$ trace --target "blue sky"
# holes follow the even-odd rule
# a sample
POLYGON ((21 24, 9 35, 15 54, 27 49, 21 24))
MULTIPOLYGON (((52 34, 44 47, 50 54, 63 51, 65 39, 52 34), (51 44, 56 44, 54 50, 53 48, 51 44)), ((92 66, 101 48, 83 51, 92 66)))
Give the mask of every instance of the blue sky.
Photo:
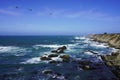
POLYGON ((0 0, 0 35, 76 35, 85 34, 102 33, 106 32, 111 33, 119 33, 120 31, 120 0, 0 0))

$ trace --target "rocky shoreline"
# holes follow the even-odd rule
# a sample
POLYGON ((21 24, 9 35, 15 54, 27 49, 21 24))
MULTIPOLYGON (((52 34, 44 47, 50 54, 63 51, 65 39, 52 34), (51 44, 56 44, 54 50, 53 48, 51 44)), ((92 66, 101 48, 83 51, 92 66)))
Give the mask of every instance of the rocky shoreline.
MULTIPOLYGON (((65 64, 71 64, 71 66, 75 65, 75 67, 73 67, 78 69, 78 73, 80 71, 89 71, 87 72, 93 71, 93 72, 95 71, 99 73, 99 72, 103 72, 103 74, 106 69, 107 71, 107 69, 104 65, 104 63, 100 62, 100 63, 89 61, 91 60, 82 60, 76 59, 71 56, 68 54, 64 53, 64 50, 68 49, 67 48, 66 46, 62 46, 56 49, 57 50, 53 50, 52 49, 51 54, 45 54, 40 57, 41 62, 42 61, 46 61, 50 64, 56 65, 65 64)), ((41 72, 44 74, 50 76, 50 78, 53 80, 54 78, 54 80, 58 79, 59 80, 68 80, 70 79, 66 77, 69 77, 67 76, 62 73, 60 73, 51 69, 45 69, 41 72)), ((114 76, 110 78, 108 77, 109 78, 102 77, 104 78, 100 78, 100 80, 102 79, 103 80, 118 80, 118 78, 117 78, 114 76)), ((88 51, 90 52, 94 54, 94 55, 99 54, 92 51, 88 51)), ((91 74, 91 78, 90 76, 91 80, 92 80, 92 79, 94 75, 91 74)), ((80 78, 76 79, 79 80, 79 79, 80 78)))
POLYGON ((115 48, 119 50, 116 52, 112 52, 111 55, 101 56, 101 57, 104 61, 105 63, 114 74, 120 79, 120 34, 109 34, 105 33, 103 34, 95 34, 90 36, 91 39, 93 39, 93 41, 102 42, 103 43, 107 43, 110 47, 114 47, 115 48))

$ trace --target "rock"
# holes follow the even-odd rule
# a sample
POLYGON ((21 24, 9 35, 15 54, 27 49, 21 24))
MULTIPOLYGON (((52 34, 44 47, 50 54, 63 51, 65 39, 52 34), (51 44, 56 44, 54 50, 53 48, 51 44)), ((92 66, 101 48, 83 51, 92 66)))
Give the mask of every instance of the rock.
POLYGON ((64 53, 64 50, 63 49, 59 49, 58 51, 57 49, 57 53, 64 53))
POLYGON ((49 54, 48 57, 57 57, 59 55, 57 54, 49 54))
POLYGON ((95 41, 101 42, 105 42, 109 44, 109 46, 114 47, 120 49, 120 43, 119 45, 120 41, 120 34, 96 34, 90 37, 95 41))
POLYGON ((65 46, 61 46, 63 47, 60 47, 56 50, 64 50, 68 48, 65 46))
POLYGON ((51 60, 51 58, 49 57, 43 56, 39 58, 42 60, 51 60))
POLYGON ((70 56, 67 54, 62 54, 64 55, 60 55, 60 58, 64 59, 63 60, 63 62, 69 62, 70 60, 70 56))
POLYGON ((52 74, 53 72, 53 71, 49 69, 47 70, 42 71, 43 74, 52 74))
POLYGON ((51 52, 53 53, 57 53, 57 50, 52 50, 51 52))
POLYGON ((85 65, 81 68, 84 70, 91 70, 96 69, 94 68, 89 65, 85 65))
POLYGON ((64 50, 68 48, 65 46, 61 46, 63 47, 59 47, 57 50, 53 50, 50 52, 55 53, 64 53, 64 50))

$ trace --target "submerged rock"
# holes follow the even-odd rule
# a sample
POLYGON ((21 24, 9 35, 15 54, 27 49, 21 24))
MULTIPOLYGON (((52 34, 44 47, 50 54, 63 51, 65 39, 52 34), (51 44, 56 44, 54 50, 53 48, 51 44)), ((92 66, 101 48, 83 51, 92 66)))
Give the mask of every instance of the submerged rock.
POLYGON ((42 71, 43 74, 52 74, 53 72, 53 71, 49 69, 47 70, 42 71))
POLYGON ((39 58, 42 60, 51 60, 51 58, 49 57, 43 56, 39 58))
POLYGON ((48 57, 58 57, 58 54, 49 54, 48 57))

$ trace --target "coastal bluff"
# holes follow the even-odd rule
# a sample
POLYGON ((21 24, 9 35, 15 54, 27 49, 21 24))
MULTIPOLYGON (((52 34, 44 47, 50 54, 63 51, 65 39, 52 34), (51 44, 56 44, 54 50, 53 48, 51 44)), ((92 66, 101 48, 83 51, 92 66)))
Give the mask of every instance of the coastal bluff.
POLYGON ((90 38, 91 38, 95 41, 108 43, 109 46, 112 47, 120 49, 120 34, 109 34, 106 33, 102 34, 95 34, 90 36, 90 38))
POLYGON ((105 43, 109 43, 107 44, 111 47, 113 47, 119 50, 116 52, 112 52, 111 55, 100 56, 102 57, 102 58, 105 62, 105 64, 109 66, 112 71, 112 72, 116 74, 116 76, 120 78, 120 33, 118 34, 119 33, 115 34, 109 34, 106 33, 102 34, 95 34, 90 36, 91 40, 92 38, 94 42, 95 41, 105 43))

